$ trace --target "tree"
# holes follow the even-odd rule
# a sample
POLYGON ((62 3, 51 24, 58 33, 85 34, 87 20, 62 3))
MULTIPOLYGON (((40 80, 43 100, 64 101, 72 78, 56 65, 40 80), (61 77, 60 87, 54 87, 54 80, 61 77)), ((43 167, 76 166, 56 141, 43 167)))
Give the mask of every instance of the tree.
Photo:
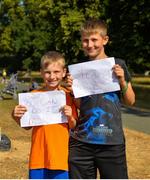
POLYGON ((148 29, 148 25, 150 20, 149 5, 148 1, 144 0, 132 1, 126 0, 128 1, 113 0, 115 1, 110 1, 109 4, 107 11, 107 16, 111 16, 110 29, 110 33, 111 39, 109 47, 109 52, 113 52, 113 55, 116 56, 122 57, 126 60, 128 65, 132 71, 139 73, 140 73, 147 69, 150 69, 149 54, 150 56, 150 41, 148 40, 149 34, 148 29))
POLYGON ((64 54, 68 64, 79 62, 79 60, 83 58, 83 54, 81 50, 80 35, 80 27, 85 20, 91 17, 101 18, 107 21, 109 28, 110 42, 107 47, 107 52, 112 56, 122 57, 126 60, 129 67, 136 72, 140 72, 149 68, 150 68, 149 57, 150 52, 148 28, 150 16, 149 9, 149 3, 145 0, 130 1, 120 0, 81 0, 65 0, 67 1, 59 0, 6 0, 2 0, 0 4, 0 66, 13 66, 17 70, 22 68, 29 69, 39 69, 40 59, 43 53, 49 50, 58 50, 64 54))

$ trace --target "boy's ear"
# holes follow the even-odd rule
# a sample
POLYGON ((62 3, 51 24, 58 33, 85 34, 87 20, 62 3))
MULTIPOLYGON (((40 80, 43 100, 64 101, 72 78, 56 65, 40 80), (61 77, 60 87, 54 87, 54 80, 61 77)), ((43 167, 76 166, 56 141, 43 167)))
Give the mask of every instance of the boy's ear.
POLYGON ((42 69, 40 69, 40 73, 42 74, 42 69))
POLYGON ((66 75, 67 70, 68 69, 64 68, 63 77, 63 79, 66 75))
POLYGON ((105 36, 104 38, 103 36, 103 45, 106 45, 107 44, 109 40, 109 36, 105 36))
POLYGON ((40 69, 40 73, 43 78, 43 71, 44 70, 40 69))

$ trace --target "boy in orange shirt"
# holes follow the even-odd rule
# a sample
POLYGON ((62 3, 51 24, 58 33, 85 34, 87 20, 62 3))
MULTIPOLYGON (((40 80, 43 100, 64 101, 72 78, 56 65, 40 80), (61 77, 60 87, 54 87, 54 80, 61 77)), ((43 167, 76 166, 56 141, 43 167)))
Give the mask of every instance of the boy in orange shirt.
MULTIPOLYGON (((46 85, 42 88, 31 92, 41 92, 48 91, 61 90, 65 91, 66 95, 66 105, 62 109, 63 113, 68 117, 68 123, 52 124, 40 126, 36 126, 32 127, 32 140, 30 156, 29 165, 29 179, 68 179, 68 152, 69 132, 69 128, 74 128, 76 124, 77 112, 70 95, 68 91, 60 86, 61 81, 66 76, 65 60, 63 56, 59 53, 54 51, 50 51, 43 56, 41 60, 41 74, 45 84, 46 85)), ((17 123, 20 124, 20 120, 21 118, 27 110, 26 106, 21 105, 17 105, 12 112, 12 116, 17 123)), ((25 128, 30 130, 30 127, 25 128)))

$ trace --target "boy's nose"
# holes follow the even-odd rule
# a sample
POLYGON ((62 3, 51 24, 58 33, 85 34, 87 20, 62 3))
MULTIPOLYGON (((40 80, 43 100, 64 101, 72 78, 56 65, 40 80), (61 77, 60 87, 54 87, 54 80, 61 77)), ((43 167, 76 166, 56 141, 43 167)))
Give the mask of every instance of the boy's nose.
POLYGON ((88 47, 92 47, 93 45, 92 41, 88 41, 88 47))
POLYGON ((49 76, 50 79, 54 79, 55 78, 55 74, 53 73, 52 72, 49 76))

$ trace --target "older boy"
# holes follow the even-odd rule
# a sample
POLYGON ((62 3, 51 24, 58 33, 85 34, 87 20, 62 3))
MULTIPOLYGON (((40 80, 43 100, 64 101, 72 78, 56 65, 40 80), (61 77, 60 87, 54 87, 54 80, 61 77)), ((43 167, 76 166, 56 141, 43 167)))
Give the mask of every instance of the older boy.
MULTIPOLYGON (((83 97, 79 99, 76 99, 76 103, 80 111, 80 116, 75 129, 71 131, 69 160, 70 166, 70 178, 75 179, 95 179, 97 176, 97 169, 99 170, 101 179, 128 179, 127 170, 125 147, 125 142, 121 119, 120 100, 121 94, 124 101, 127 105, 132 105, 135 100, 135 96, 131 84, 130 80, 130 76, 126 66, 123 60, 115 58, 115 65, 113 68, 114 73, 115 73, 119 80, 121 91, 99 94, 83 97), (104 126, 100 125, 101 120, 105 121, 104 126), (108 128, 111 131, 103 131, 108 128)), ((93 20, 86 21, 81 30, 81 38, 82 46, 84 53, 88 56, 89 60, 99 60, 104 59, 108 57, 105 53, 105 49, 104 48, 107 43, 109 38, 107 35, 107 27, 104 21, 98 20, 93 19, 93 20)), ((68 85, 72 85, 72 77, 68 76, 68 85)))
MULTIPOLYGON (((41 60, 41 74, 45 84, 42 88, 34 91, 34 93, 39 92, 49 91, 62 90, 66 92, 67 105, 64 106, 62 110, 68 118, 68 123, 44 125, 42 126, 36 126, 32 127, 32 141, 30 157, 29 164, 29 178, 32 179, 68 179, 68 140, 69 136, 68 129, 73 128, 76 124, 76 120, 77 116, 76 109, 71 98, 69 94, 65 89, 60 86, 61 81, 65 77, 66 73, 65 62, 64 57, 59 53, 54 51, 50 51, 43 56, 41 60)), ((12 114, 17 123, 20 124, 20 119, 24 114, 27 110, 25 106, 21 105, 17 105, 14 109, 12 114)))

